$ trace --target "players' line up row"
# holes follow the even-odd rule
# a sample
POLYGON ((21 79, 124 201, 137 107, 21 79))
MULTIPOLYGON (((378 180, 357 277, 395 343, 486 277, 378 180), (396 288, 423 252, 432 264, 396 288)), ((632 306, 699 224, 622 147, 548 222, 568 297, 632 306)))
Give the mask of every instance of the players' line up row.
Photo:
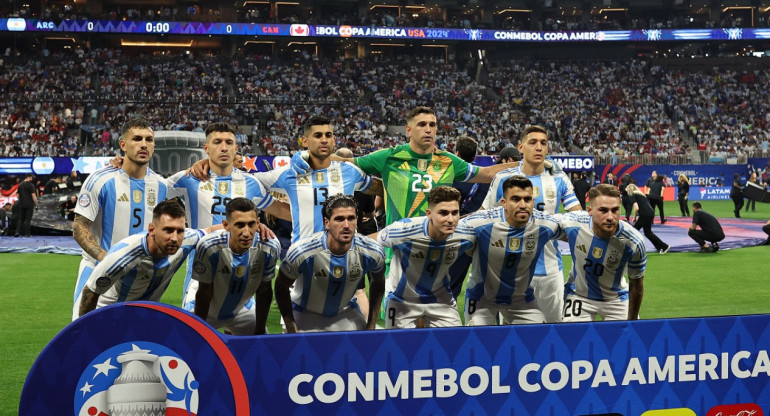
MULTIPOLYGON (((249 175, 234 168, 235 141, 233 128, 224 123, 213 123, 207 127, 204 150, 210 158, 195 165, 195 178, 181 171, 166 181, 148 168, 154 147, 154 133, 144 120, 130 120, 123 128, 120 143, 124 156, 122 168, 105 168, 91 175, 82 188, 72 232, 84 251, 75 294, 73 319, 81 314, 80 294, 90 292, 84 306, 94 305, 96 281, 109 286, 110 279, 102 279, 107 266, 98 266, 106 257, 129 246, 121 240, 133 234, 148 255, 153 208, 165 199, 180 197, 186 206, 184 213, 188 226, 195 230, 227 222, 225 207, 238 196, 254 201, 257 208, 292 222, 292 246, 282 264, 291 265, 290 254, 301 238, 320 232, 326 236, 324 202, 335 194, 349 195, 359 190, 384 198, 386 224, 414 224, 417 218, 428 217, 430 191, 442 185, 461 187, 463 181, 472 182, 470 188, 458 202, 462 210, 473 199, 483 199, 482 208, 493 208, 502 204, 504 179, 523 174, 530 181, 533 207, 550 214, 556 213, 561 203, 567 211, 581 209, 567 176, 548 165, 548 134, 541 126, 528 126, 521 134, 518 149, 523 157, 520 163, 502 163, 487 167, 474 166, 456 155, 435 149, 436 115, 429 107, 417 107, 408 114, 405 130, 410 142, 352 159, 334 157, 334 128, 325 116, 312 116, 304 123, 301 143, 308 150, 294 156, 291 168, 249 175), (277 200, 267 191, 277 191, 287 195, 288 204, 277 200), (492 181, 489 191, 483 189, 492 181)), ((531 285, 533 294, 547 322, 559 322, 563 314, 563 279, 560 256, 554 244, 548 243, 530 268, 533 274, 531 285)), ((467 272, 468 260, 458 269, 439 274, 436 269, 442 262, 464 258, 459 249, 455 252, 431 251, 423 258, 425 281, 415 283, 413 290, 420 302, 418 318, 430 325, 426 307, 436 298, 426 290, 449 281, 453 294, 442 296, 456 298, 467 272)), ((135 271, 113 288, 120 289, 117 300, 150 299, 150 293, 133 288, 138 284, 154 290, 169 284, 164 278, 171 268, 167 261, 156 266, 146 257, 139 272, 135 271)), ((619 266, 618 251, 582 245, 592 262, 583 269, 593 281, 575 289, 601 294, 599 280, 606 272, 602 258, 619 266)), ((195 310, 199 282, 193 278, 196 254, 190 253, 186 276, 184 308, 195 310)), ((629 299, 618 280, 610 286, 622 303, 629 299)), ((237 266, 229 268, 234 280, 244 276, 246 266, 237 266)), ((359 289, 354 297, 364 306, 368 302, 365 289, 359 289)), ((587 313, 570 301, 568 307, 570 315, 587 313)), ((383 293, 389 296, 409 289, 396 285, 383 293)), ((334 276, 340 271, 330 264, 320 275, 334 276)), ((532 249, 530 240, 521 240, 518 251, 532 249)), ((411 270, 412 265, 391 264, 391 269, 411 270)), ((496 242, 510 244, 509 253, 516 253, 515 240, 496 242)), ((303 298, 295 298, 294 309, 303 309, 303 298)), ((342 287, 332 287, 326 292, 340 296, 342 287)), ((398 312, 387 311, 395 327, 398 312)), ((276 285, 276 298, 280 301, 281 277, 276 285)), ((121 269, 126 269, 128 256, 122 256, 121 269)), ((194 243, 181 241, 170 247, 194 243)), ((390 264, 389 248, 384 263, 390 264)), ((507 261, 521 264, 512 256, 507 261)), ((422 230, 427 239, 428 225, 422 230)))

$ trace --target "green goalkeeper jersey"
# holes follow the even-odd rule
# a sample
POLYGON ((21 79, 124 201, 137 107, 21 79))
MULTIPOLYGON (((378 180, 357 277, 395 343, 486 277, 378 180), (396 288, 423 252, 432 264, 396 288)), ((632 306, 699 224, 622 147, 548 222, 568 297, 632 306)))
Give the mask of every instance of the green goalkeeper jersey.
POLYGON ((424 155, 416 153, 410 149, 409 144, 404 144, 398 146, 379 150, 368 155, 355 158, 354 163, 363 171, 372 175, 381 175, 385 189, 386 205, 386 223, 390 224, 403 218, 408 218, 425 215, 428 204, 428 193, 433 186, 446 185, 451 186, 454 181, 468 181, 478 174, 478 167, 468 163, 453 154, 443 151, 438 151, 424 155))

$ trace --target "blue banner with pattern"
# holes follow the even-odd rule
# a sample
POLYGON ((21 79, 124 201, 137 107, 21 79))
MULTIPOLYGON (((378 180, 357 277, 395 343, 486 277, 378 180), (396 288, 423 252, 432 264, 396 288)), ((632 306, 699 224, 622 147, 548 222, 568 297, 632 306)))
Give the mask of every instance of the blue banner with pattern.
POLYGON ((191 314, 172 306, 146 302, 109 306, 89 314, 66 327, 45 348, 29 372, 21 397, 20 415, 64 415, 72 408, 75 415, 112 415, 128 409, 163 412, 167 415, 250 415, 325 414, 413 415, 417 414, 618 415, 635 416, 661 409, 691 409, 691 413, 656 412, 647 414, 718 414, 722 409, 745 410, 757 415, 770 412, 770 315, 568 324, 405 330, 237 337, 222 335, 191 314))

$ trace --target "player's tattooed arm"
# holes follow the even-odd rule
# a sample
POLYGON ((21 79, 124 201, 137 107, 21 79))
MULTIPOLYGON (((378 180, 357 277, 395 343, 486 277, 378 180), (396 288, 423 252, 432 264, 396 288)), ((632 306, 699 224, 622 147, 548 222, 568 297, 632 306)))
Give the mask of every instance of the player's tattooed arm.
POLYGON ((107 251, 102 248, 97 240, 90 231, 90 226, 93 222, 82 215, 76 214, 73 224, 73 237, 83 250, 94 258, 100 261, 106 256, 107 251))
POLYGON ((79 308, 79 316, 82 316, 87 313, 95 309, 100 295, 92 291, 86 286, 82 290, 81 302, 79 308))

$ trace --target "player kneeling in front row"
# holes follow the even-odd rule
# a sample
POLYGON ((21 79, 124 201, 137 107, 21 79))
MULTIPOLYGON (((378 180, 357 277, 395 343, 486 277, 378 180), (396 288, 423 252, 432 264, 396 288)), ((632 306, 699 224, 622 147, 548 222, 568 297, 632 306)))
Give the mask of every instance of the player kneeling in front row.
POLYGON ((533 184, 526 176, 516 175, 506 179, 502 186, 503 191, 502 206, 488 210, 480 211, 462 220, 460 224, 474 230, 477 245, 473 252, 472 273, 466 289, 465 318, 467 326, 495 325, 499 312, 507 324, 546 323, 546 318, 539 308, 531 284, 536 268, 537 261, 547 243, 559 236, 560 226, 552 217, 540 211, 534 211, 533 184))
POLYGON ((612 185, 600 184, 588 192, 589 202, 588 212, 574 212, 563 214, 560 223, 569 243, 572 255, 572 266, 565 289, 564 322, 593 321, 598 314, 605 320, 634 320, 638 318, 643 296, 643 279, 647 258, 643 236, 630 224, 620 220, 621 197, 618 189, 612 185), (627 271, 630 282, 624 277, 627 271))
POLYGON ((128 301, 159 301, 175 273, 206 232, 221 228, 221 224, 202 230, 185 228, 185 208, 176 200, 164 200, 153 209, 153 217, 147 231, 124 238, 112 246, 103 260, 99 262, 90 275, 83 289, 80 304, 80 316, 90 311, 110 304, 128 301))
POLYGON ((227 203, 223 224, 225 229, 206 236, 197 244, 193 265, 192 279, 200 282, 196 293, 194 312, 216 329, 223 328, 235 335, 263 334, 272 299, 271 281, 275 275, 275 266, 280 254, 281 246, 277 238, 263 240, 256 236, 259 226, 255 204, 246 198, 238 197, 227 203))
POLYGON ((281 264, 278 278, 275 285, 275 297, 288 333, 374 329, 384 291, 384 274, 385 266, 383 249, 370 238, 356 233, 357 220, 355 199, 349 195, 338 194, 328 198, 323 205, 324 231, 299 240, 291 246, 281 264), (368 273, 370 280, 370 307, 366 320, 359 309, 354 295, 362 280, 368 273))
POLYGON ((421 318, 425 327, 441 327, 462 326, 455 299, 451 293, 448 269, 467 250, 472 249, 475 237, 472 230, 464 228, 457 228, 459 220, 459 206, 461 195, 459 191, 447 186, 437 186, 428 193, 428 206, 426 216, 403 219, 391 224, 377 234, 377 241, 384 246, 392 248, 394 253, 389 272, 385 319, 387 328, 415 328, 421 318))

